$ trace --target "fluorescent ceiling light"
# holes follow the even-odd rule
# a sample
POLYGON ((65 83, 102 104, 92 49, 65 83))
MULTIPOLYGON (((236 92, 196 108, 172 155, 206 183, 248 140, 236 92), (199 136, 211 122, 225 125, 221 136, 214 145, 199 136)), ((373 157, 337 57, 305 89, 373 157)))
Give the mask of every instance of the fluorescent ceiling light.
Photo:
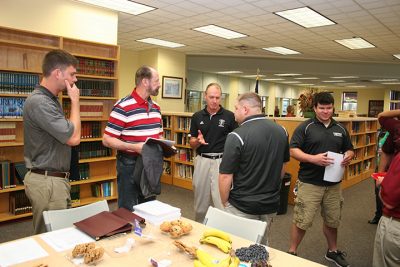
POLYGON ((299 81, 284 81, 281 83, 290 84, 296 84, 301 82, 299 81))
POLYGON ((244 75, 241 77, 248 78, 254 78, 261 77, 265 77, 265 75, 244 75))
POLYGON ((351 39, 346 39, 336 40, 334 41, 350 49, 359 49, 372 48, 376 47, 374 45, 368 42, 362 38, 349 38, 351 39))
POLYGON ((320 78, 317 77, 298 77, 293 79, 302 80, 316 80, 320 78))
POLYGON ((269 47, 267 48, 262 48, 262 49, 272 52, 284 55, 299 54, 300 54, 300 52, 283 47, 269 47))
POLYGON ((204 26, 192 29, 194 30, 212 35, 219 37, 221 37, 227 39, 232 39, 246 37, 248 36, 231 30, 227 29, 214 25, 211 24, 211 25, 204 26))
POLYGON ((346 82, 343 80, 325 80, 327 81, 323 81, 321 82, 328 83, 337 83, 346 82))
POLYGON ((381 84, 388 85, 399 85, 400 83, 400 82, 385 82, 381 84))
POLYGON ((346 87, 357 88, 362 88, 367 86, 364 85, 350 85, 346 87))
POLYGON ((284 77, 299 76, 303 74, 291 73, 277 73, 279 74, 275 74, 273 75, 284 77))
POLYGON ((400 54, 394 54, 393 56, 399 59, 400 59, 400 54))
POLYGON ((298 84, 296 85, 303 86, 311 86, 315 84, 298 84))
POLYGON ((281 78, 266 78, 261 80, 268 81, 282 81, 285 79, 281 78))
POLYGON ((244 72, 241 71, 220 71, 215 73, 224 74, 239 74, 244 72))
POLYGON ((136 41, 145 43, 157 45, 166 47, 175 48, 185 46, 184 44, 177 43, 163 40, 154 38, 147 38, 143 39, 137 40, 136 41))
POLYGON ((375 79, 370 81, 379 82, 391 82, 398 81, 398 79, 375 79))
POLYGON ((347 79, 356 78, 360 78, 357 76, 333 76, 335 77, 331 77, 329 78, 336 79, 347 79))
POLYGON ((301 7, 303 8, 298 8, 284 11, 274 12, 274 14, 278 15, 297 24, 306 28, 308 28, 324 26, 336 24, 336 23, 329 19, 323 16, 317 12, 313 10, 308 7, 301 7))
POLYGON ((137 15, 145 13, 156 9, 156 8, 149 6, 133 2, 134 1, 126 0, 77 0, 77 1, 97 6, 117 11, 134 15, 137 15))

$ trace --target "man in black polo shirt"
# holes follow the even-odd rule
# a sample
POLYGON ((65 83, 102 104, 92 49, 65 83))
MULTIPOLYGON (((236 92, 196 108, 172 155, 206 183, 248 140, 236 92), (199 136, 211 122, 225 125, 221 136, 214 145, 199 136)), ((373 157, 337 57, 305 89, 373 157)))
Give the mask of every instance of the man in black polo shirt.
POLYGON ((340 223, 341 211, 343 200, 340 186, 340 182, 330 182, 324 180, 325 167, 333 163, 333 159, 327 156, 328 151, 345 154, 343 156, 342 166, 348 165, 354 156, 353 147, 347 130, 332 118, 334 106, 334 100, 332 95, 327 92, 321 92, 314 95, 313 101, 316 118, 310 119, 300 124, 295 130, 292 137, 290 145, 290 150, 291 156, 300 162, 300 168, 298 176, 297 189, 297 195, 295 201, 293 224, 291 231, 291 237, 289 253, 296 254, 297 248, 305 234, 306 230, 311 226, 317 210, 321 206, 321 214, 324 221, 323 228, 323 232, 327 240, 328 248, 325 258, 330 261, 335 262, 337 266, 349 266, 344 257, 346 255, 337 249, 337 229, 340 223))
POLYGON ((241 125, 231 133, 227 137, 224 149, 224 153, 220 167, 219 186, 221 198, 225 211, 242 217, 259 220, 267 222, 267 229, 261 242, 267 245, 267 238, 272 219, 276 214, 279 207, 279 200, 281 180, 285 172, 285 163, 290 160, 288 138, 286 131, 283 127, 268 119, 261 112, 262 105, 260 97, 254 93, 246 93, 239 96, 235 108, 235 119, 241 125))
POLYGON ((237 127, 233 113, 220 106, 222 91, 220 85, 216 83, 211 83, 206 88, 204 97, 207 105, 204 109, 193 114, 191 121, 190 133, 191 137, 189 142, 192 148, 196 149, 197 155, 194 164, 193 184, 194 198, 195 220, 202 223, 208 208, 212 203, 217 208, 222 209, 218 187, 218 171, 222 156, 226 137, 231 131, 237 127))

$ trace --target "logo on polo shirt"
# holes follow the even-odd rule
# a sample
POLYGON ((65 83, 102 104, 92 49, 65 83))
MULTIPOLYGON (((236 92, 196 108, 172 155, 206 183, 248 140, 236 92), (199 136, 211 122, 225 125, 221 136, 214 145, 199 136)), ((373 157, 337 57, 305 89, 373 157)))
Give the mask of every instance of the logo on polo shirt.
POLYGON ((205 123, 202 121, 201 120, 200 125, 203 125, 205 123))
POLYGON ((342 133, 337 132, 333 132, 333 135, 338 137, 342 137, 342 133))
POLYGON ((224 127, 225 123, 225 120, 223 119, 219 119, 218 127, 224 127))

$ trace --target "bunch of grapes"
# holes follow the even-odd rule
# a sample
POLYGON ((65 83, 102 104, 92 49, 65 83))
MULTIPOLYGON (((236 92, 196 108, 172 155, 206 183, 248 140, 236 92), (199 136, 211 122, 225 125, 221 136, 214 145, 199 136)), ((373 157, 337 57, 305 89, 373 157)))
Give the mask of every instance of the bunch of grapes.
POLYGON ((260 267, 269 266, 267 262, 269 258, 269 254, 265 247, 265 246, 257 244, 253 244, 248 247, 244 247, 240 248, 235 251, 236 256, 242 261, 251 262, 251 266, 258 267, 260 267))

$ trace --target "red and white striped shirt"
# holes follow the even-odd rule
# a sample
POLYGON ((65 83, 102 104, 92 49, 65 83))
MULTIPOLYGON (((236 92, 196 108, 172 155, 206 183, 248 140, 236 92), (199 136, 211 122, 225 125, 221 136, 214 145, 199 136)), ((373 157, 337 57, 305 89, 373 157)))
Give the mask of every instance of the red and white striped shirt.
POLYGON ((137 93, 135 88, 131 94, 119 100, 114 106, 111 112, 109 120, 105 129, 105 134, 129 143, 144 142, 148 137, 159 138, 163 133, 161 112, 158 104, 152 101, 150 97, 146 100, 142 99, 137 93))

